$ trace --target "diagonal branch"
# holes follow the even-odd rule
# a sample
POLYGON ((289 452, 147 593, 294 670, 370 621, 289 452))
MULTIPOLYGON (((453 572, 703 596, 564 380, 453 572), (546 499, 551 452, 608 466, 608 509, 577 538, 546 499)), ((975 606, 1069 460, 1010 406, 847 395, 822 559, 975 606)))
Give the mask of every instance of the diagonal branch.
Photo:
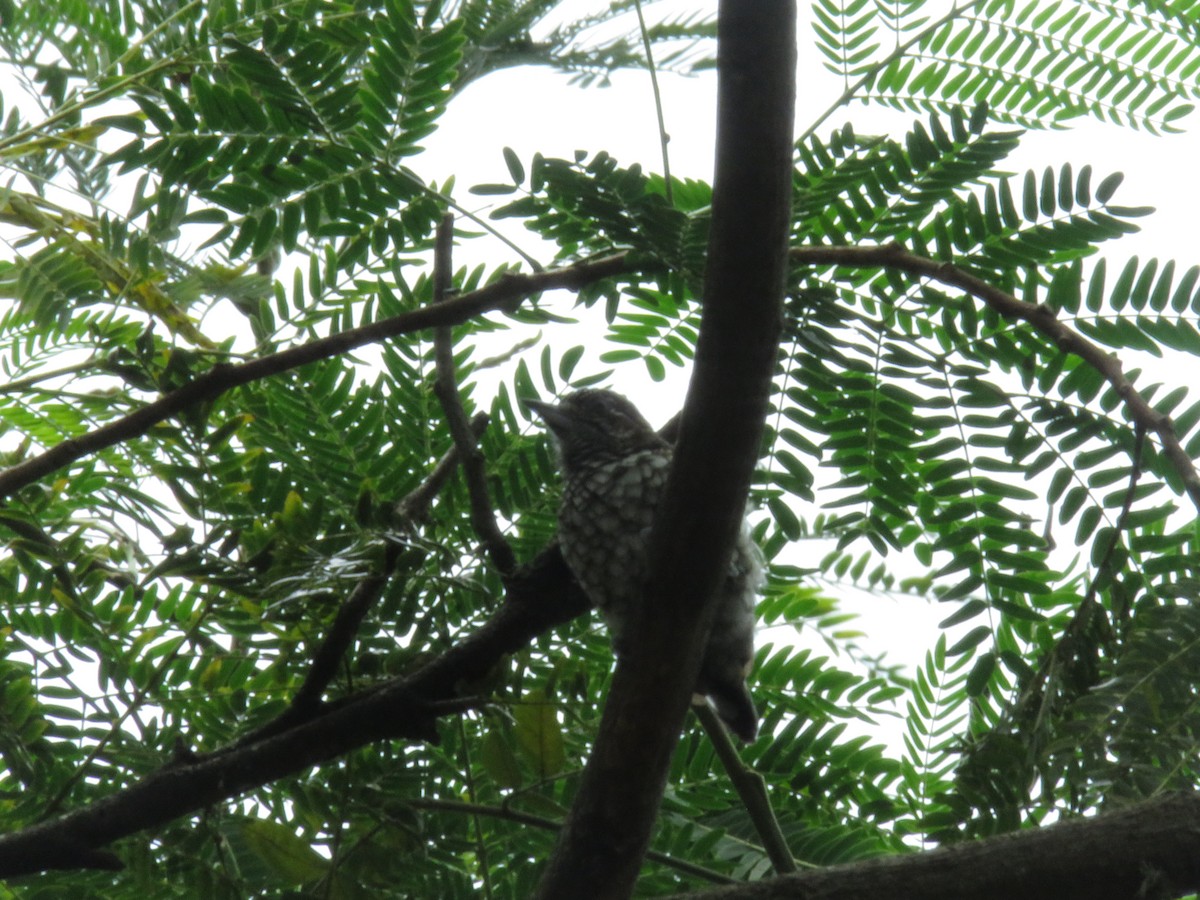
POLYGON ((366 613, 381 595, 394 572, 403 544, 389 541, 383 552, 383 559, 377 564, 379 569, 360 580, 341 605, 328 632, 314 655, 312 663, 304 680, 293 697, 288 709, 273 722, 276 731, 282 731, 296 722, 310 718, 319 708, 321 697, 332 680, 366 613))
POLYGON ((0 837, 0 879, 51 869, 115 868, 121 861, 102 848, 121 837, 156 827, 381 739, 426 739, 436 718, 478 704, 460 699, 459 686, 482 677, 505 656, 527 645, 534 637, 587 611, 587 602, 571 577, 556 545, 552 545, 507 583, 507 601, 483 626, 411 676, 394 679, 325 707, 304 721, 276 733, 270 725, 230 747, 208 754, 178 760, 97 802, 67 814, 0 837))
POLYGON ((1129 416, 1140 428, 1158 435, 1165 454, 1195 506, 1200 510, 1200 477, 1193 462, 1181 443, 1169 416, 1154 409, 1125 376, 1120 359, 1097 345, 1059 320, 1053 308, 1020 300, 956 266, 911 254, 897 243, 874 247, 805 247, 793 249, 790 255, 793 262, 804 264, 823 264, 857 268, 880 267, 893 269, 955 287, 978 299, 1006 319, 1026 322, 1063 352, 1076 355, 1102 375, 1122 400, 1129 416))
MULTIPOLYGON (((271 733, 277 733, 319 712, 320 698, 334 676, 366 613, 378 599, 392 575, 405 544, 399 540, 391 540, 385 549, 378 570, 359 582, 339 609, 329 630, 313 657, 313 661, 305 679, 293 697, 288 709, 272 722, 271 733)), ((421 484, 400 501, 395 508, 402 515, 397 524, 406 529, 423 519, 434 496, 443 487, 459 461, 458 449, 453 447, 448 450, 421 484)), ((479 414, 468 423, 469 433, 476 437, 482 433, 488 421, 486 414, 479 414)), ((248 743, 249 736, 238 743, 248 743)), ((265 735, 260 732, 255 736, 260 738, 265 735)))
POLYGON ((72 462, 148 432, 155 425, 199 403, 209 401, 234 388, 311 363, 341 355, 362 346, 430 328, 458 324, 486 312, 515 310, 528 296, 556 288, 577 289, 602 279, 629 272, 631 266, 626 254, 621 253, 537 274, 508 273, 489 285, 434 306, 414 310, 239 364, 218 364, 203 375, 126 416, 76 438, 67 439, 48 450, 0 473, 0 499, 5 497, 72 462))
POLYGON ((789 848, 771 804, 763 776, 746 765, 741 758, 728 733, 711 707, 705 703, 693 705, 693 710, 710 741, 745 809, 777 874, 787 874, 797 870, 797 864, 789 848))

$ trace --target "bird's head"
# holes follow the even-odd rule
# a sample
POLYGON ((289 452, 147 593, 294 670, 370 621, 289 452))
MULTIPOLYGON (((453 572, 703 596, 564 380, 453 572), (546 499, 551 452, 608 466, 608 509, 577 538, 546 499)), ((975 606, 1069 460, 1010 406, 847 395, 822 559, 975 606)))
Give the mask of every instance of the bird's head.
POLYGON ((650 449, 665 449, 669 446, 654 430, 630 401, 623 396, 609 390, 585 389, 567 395, 557 405, 534 400, 524 402, 544 420, 553 438, 564 473, 568 475, 584 467, 650 449))

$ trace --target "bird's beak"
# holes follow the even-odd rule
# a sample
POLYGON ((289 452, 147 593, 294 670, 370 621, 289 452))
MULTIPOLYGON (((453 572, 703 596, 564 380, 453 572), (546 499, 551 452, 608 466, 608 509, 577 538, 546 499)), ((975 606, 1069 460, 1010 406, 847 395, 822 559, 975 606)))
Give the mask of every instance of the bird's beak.
POLYGON ((537 400, 528 399, 524 401, 527 406, 536 413, 553 432, 559 432, 570 427, 572 421, 570 415, 566 413, 557 405, 537 400))

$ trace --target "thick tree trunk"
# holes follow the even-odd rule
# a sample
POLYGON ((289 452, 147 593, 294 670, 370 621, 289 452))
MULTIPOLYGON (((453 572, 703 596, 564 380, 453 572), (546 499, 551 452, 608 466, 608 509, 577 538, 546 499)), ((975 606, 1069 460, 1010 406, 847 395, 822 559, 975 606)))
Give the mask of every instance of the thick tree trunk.
POLYGON ((787 258, 791 191, 796 9, 792 0, 725 1, 720 4, 718 34, 719 80, 717 146, 712 225, 699 343, 667 492, 651 537, 651 568, 641 622, 617 668, 594 749, 560 839, 540 887, 541 898, 618 898, 630 895, 653 829, 673 751, 679 736, 712 615, 715 589, 727 567, 757 457, 776 359, 787 258))

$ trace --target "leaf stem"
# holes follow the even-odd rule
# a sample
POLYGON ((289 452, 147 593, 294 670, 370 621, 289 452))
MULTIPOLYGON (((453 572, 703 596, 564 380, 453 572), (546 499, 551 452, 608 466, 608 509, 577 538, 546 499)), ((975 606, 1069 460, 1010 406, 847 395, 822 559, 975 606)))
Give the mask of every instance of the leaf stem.
POLYGON ((643 13, 642 0, 635 0, 635 6, 639 24, 639 29, 643 44, 655 103, 662 159, 665 197, 668 205, 674 207, 668 145, 671 137, 666 131, 661 92, 657 77, 657 72, 648 31, 643 13))
POLYGON ((811 137, 815 132, 834 112, 854 99, 859 90, 865 86, 881 71, 896 60, 902 57, 915 45, 924 40, 938 29, 972 8, 980 5, 984 0, 970 0, 960 6, 956 3, 945 15, 919 32, 910 40, 897 46, 892 52, 871 67, 855 82, 847 87, 837 99, 809 125, 807 129, 797 137, 796 144, 801 143, 811 137))

